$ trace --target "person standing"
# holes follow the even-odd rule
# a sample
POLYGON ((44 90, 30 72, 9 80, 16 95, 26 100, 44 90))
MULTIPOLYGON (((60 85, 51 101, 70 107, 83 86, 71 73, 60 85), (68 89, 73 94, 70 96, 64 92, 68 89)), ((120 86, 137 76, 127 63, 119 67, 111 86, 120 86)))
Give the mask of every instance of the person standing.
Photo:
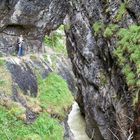
POLYGON ((22 35, 21 34, 19 38, 18 36, 18 52, 17 56, 19 57, 23 55, 23 50, 22 46, 23 44, 23 40, 24 40, 22 35))

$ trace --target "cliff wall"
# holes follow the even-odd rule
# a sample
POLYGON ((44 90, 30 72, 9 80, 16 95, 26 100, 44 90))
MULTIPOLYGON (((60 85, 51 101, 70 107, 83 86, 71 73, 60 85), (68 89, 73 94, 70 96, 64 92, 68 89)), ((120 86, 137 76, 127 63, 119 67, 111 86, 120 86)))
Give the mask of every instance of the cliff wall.
MULTIPOLYGON (((26 0, 18 0, 10 1, 1 1, 0 10, 0 49, 2 53, 6 53, 11 52, 12 48, 14 48, 17 37, 22 33, 26 41, 28 48, 36 52, 40 50, 42 40, 46 33, 50 34, 50 31, 55 30, 59 25, 63 23, 64 17, 65 31, 67 42, 67 50, 73 66, 73 70, 77 79, 78 94, 76 99, 80 106, 82 114, 85 116, 86 122, 86 131, 89 136, 94 139, 99 140, 105 139, 106 140, 117 140, 115 139, 125 140, 129 138, 134 131, 135 140, 139 139, 139 89, 139 83, 135 84, 134 80, 139 78, 136 67, 140 63, 135 61, 136 57, 129 57, 132 53, 134 51, 126 46, 137 46, 138 50, 135 51, 139 53, 139 29, 140 17, 140 2, 137 0, 117 0, 119 1, 111 0, 108 1, 104 0, 72 0, 68 1, 64 0, 51 0, 53 1, 38 0, 32 1, 26 0), (118 50, 117 54, 113 52, 118 48, 118 43, 125 47, 124 51, 118 50), (133 104, 133 98, 137 96, 137 105, 133 104), (129 68, 124 70, 122 70, 127 63, 129 68), (128 76, 125 72, 132 72, 134 73, 128 76), (120 42, 120 39, 124 39, 124 43, 120 42), (118 36, 118 31, 125 31, 120 33, 118 36), (131 36, 134 32, 134 37, 131 36), (127 34, 127 40, 125 37, 127 34), (136 25, 132 27, 131 25, 136 25)), ((139 55, 137 55, 137 59, 139 59, 139 55)))

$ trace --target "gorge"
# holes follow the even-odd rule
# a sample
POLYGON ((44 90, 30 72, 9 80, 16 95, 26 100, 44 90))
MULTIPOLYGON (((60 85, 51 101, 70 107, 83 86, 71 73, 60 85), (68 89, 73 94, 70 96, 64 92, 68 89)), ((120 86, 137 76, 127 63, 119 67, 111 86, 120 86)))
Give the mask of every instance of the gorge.
MULTIPOLYGON (((29 53, 44 53, 44 48, 41 46, 45 35, 49 35, 61 25, 63 24, 65 29, 66 44, 68 55, 72 64, 72 69, 75 75, 77 91, 75 99, 79 106, 81 113, 85 118, 86 132, 89 138, 96 140, 132 140, 132 136, 134 140, 140 140, 140 129, 139 131, 140 123, 140 111, 139 107, 140 103, 140 94, 139 90, 140 84, 139 80, 140 66, 140 25, 139 27, 140 19, 140 1, 136 0, 11 0, 0 0, 0 54, 3 58, 13 54, 16 43, 17 37, 22 34, 25 40, 25 46, 27 46, 29 53)), ((34 83, 30 81, 26 83, 32 83, 23 87, 18 78, 17 79, 15 86, 19 86, 27 95, 29 93, 35 97, 37 96, 37 84, 32 72, 28 66, 29 62, 27 65, 23 64, 23 68, 29 72, 30 79, 26 78, 26 81, 33 79, 34 83)), ((31 120, 37 119, 32 110, 25 111, 34 118, 31 120)), ((3 91, 1 91, 1 102, 5 101, 3 91)), ((41 71, 46 62, 43 62, 43 66, 37 66, 41 71)), ((57 118, 61 119, 62 114, 57 118)), ((14 68, 8 65, 8 68, 14 68)), ((35 58, 40 61, 38 57, 35 58)))

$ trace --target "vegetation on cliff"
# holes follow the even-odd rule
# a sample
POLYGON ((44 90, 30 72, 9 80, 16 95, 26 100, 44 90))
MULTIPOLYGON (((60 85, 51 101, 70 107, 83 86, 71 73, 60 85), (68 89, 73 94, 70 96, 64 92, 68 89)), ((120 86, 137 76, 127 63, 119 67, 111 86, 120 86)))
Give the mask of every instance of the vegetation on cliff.
MULTIPOLYGON (((0 94, 1 92, 0 101, 0 135, 2 140, 58 140, 62 140, 64 134, 62 125, 60 124, 66 116, 68 111, 72 104, 73 98, 71 93, 65 80, 59 75, 55 72, 50 72, 46 78, 42 77, 40 70, 36 68, 37 62, 40 58, 35 54, 31 54, 28 58, 23 57, 20 63, 15 64, 21 66, 21 70, 26 71, 28 69, 32 70, 36 78, 38 89, 37 97, 31 97, 29 93, 25 93, 18 85, 13 79, 14 79, 11 74, 7 67, 7 59, 2 57, 0 60, 0 74, 1 72, 0 81, 0 94), (27 121, 28 113, 29 110, 34 116, 35 114, 35 118, 31 119, 31 123, 27 121), (32 62, 36 62, 33 67, 26 61, 32 62), (16 92, 15 88, 16 86, 16 92)), ((62 34, 62 29, 57 30, 59 31, 53 33, 49 37, 45 36, 45 42, 47 45, 47 47, 51 47, 56 53, 51 59, 52 65, 56 65, 57 55, 66 52, 64 44, 64 37, 62 34)), ((46 59, 47 54, 43 54, 41 58, 46 59)), ((18 58, 14 57, 10 59, 12 59, 16 62, 18 58)), ((38 61, 38 62, 43 64, 42 60, 38 61)))
MULTIPOLYGON (((138 98, 138 93, 140 85, 140 52, 139 54, 140 48, 140 26, 133 24, 127 27, 128 28, 123 28, 119 26, 116 24, 111 24, 107 25, 103 24, 104 23, 100 21, 93 23, 93 28, 95 36, 96 36, 99 34, 103 33, 103 36, 108 40, 112 37, 114 37, 116 41, 116 46, 113 52, 114 55, 117 59, 117 63, 120 66, 121 70, 125 77, 127 85, 128 85, 129 89, 133 89, 134 97, 133 105, 137 102, 138 98)), ((120 9, 121 13, 125 12, 124 11, 124 5, 122 5, 120 9), (121 10, 122 8, 122 12, 121 10)))
POLYGON ((50 32, 52 33, 48 36, 47 34, 44 39, 44 44, 45 42, 46 47, 50 47, 51 48, 57 53, 65 54, 66 55, 67 54, 66 50, 65 41, 64 26, 62 24, 56 31, 50 32))
POLYGON ((50 118, 48 113, 44 112, 40 113, 37 118, 32 124, 28 125, 23 122, 24 121, 19 120, 4 107, 2 106, 0 106, 0 129, 0 135, 2 140, 32 140, 30 139, 39 140, 62 140, 63 134, 62 128, 57 120, 50 118))
POLYGON ((73 100, 70 92, 66 83, 61 76, 60 76, 55 73, 50 73, 46 79, 41 79, 40 77, 38 81, 39 85, 39 97, 38 97, 41 103, 41 107, 45 110, 49 111, 52 115, 54 114, 59 115, 57 116, 61 118, 59 119, 64 119, 64 118, 66 114, 65 114, 68 109, 72 103, 72 99, 73 100))

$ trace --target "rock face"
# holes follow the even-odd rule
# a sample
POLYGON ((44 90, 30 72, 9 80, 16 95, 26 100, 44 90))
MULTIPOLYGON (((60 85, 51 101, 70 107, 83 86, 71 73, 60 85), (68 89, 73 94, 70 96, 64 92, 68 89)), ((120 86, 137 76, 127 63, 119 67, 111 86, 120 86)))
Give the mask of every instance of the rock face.
POLYGON ((52 71, 45 61, 44 61, 41 59, 37 60, 33 60, 33 61, 30 59, 25 60, 25 62, 23 62, 18 59, 16 60, 17 59, 12 59, 9 61, 7 61, 7 67, 11 74, 13 82, 16 83, 17 83, 18 87, 24 92, 24 94, 29 96, 36 97, 38 92, 38 86, 37 79, 35 73, 35 69, 39 69, 39 71, 42 77, 46 78, 48 74, 52 71))
MULTIPOLYGON (((101 22, 107 26, 107 28, 109 24, 116 24, 122 27, 128 27, 128 25, 138 23, 140 22, 139 17, 139 1, 116 1, 112 0, 106 1, 92 0, 88 0, 84 1, 81 0, 77 1, 71 1, 70 8, 66 21, 65 20, 66 25, 67 47, 69 55, 72 61, 73 66, 73 70, 76 76, 77 80, 78 93, 77 97, 77 101, 81 107, 81 111, 85 116, 87 128, 86 129, 87 134, 92 138, 98 140, 114 140, 118 139, 121 140, 125 140, 129 137, 132 130, 131 127, 133 124, 134 114, 134 110, 132 107, 132 94, 128 89, 128 87, 124 78, 117 63, 116 59, 113 55, 113 51, 116 46, 116 38, 112 35, 109 37, 105 36, 105 32, 101 31, 97 34, 98 26, 92 28, 93 24, 101 22)), ((137 121, 134 134, 136 140, 140 139, 137 135, 139 133, 138 120, 137 121)))
POLYGON ((75 97, 77 92, 76 85, 75 77, 72 71, 71 64, 70 60, 62 59, 59 60, 59 58, 56 64, 58 70, 57 70, 60 75, 67 81, 68 86, 74 97, 75 97))
MULTIPOLYGON (((43 55, 39 55, 39 56, 35 54, 35 55, 28 57, 27 56, 20 59, 15 57, 7 58, 0 59, 1 64, 0 65, 0 70, 1 74, 0 79, 1 84, 0 89, 0 105, 8 107, 12 105, 9 104, 15 104, 17 103, 20 107, 19 111, 23 111, 21 110, 23 107, 25 113, 22 119, 28 124, 33 122, 36 118, 38 113, 42 110, 40 106, 39 99, 38 99, 40 91, 39 88, 39 78, 41 78, 46 79, 48 75, 52 72, 56 72, 55 73, 59 72, 58 74, 65 78, 65 79, 68 85, 70 83, 69 88, 72 92, 75 91, 74 82, 70 84, 72 78, 74 80, 73 76, 65 65, 65 67, 62 63, 60 68, 60 66, 56 66, 58 70, 53 70, 43 55)), ((59 61, 61 60, 59 57, 59 61)), ((65 62, 66 64, 66 59, 65 62)))
POLYGON ((19 59, 15 57, 8 58, 10 59, 5 58, 5 60, 0 60, 0 61, 4 63, 0 65, 1 76, 0 78, 1 82, 2 80, 5 81, 4 85, 1 84, 0 89, 0 104, 1 106, 5 106, 7 108, 13 107, 14 104, 16 104, 19 112, 22 112, 19 116, 21 120, 28 124, 33 122, 36 118, 36 115, 42 110, 38 103, 37 98, 38 92, 38 86, 39 86, 37 78, 37 71, 35 71, 36 69, 39 70, 38 73, 39 74, 43 77, 45 75, 47 76, 51 71, 46 62, 42 61, 44 60, 40 58, 37 59, 39 60, 34 60, 27 58, 23 60, 19 59), (23 109, 23 113, 22 111, 23 109))
POLYGON ((17 38, 21 33, 24 37, 25 41, 25 47, 35 52, 41 51, 41 46, 42 40, 45 34, 50 32, 51 30, 55 29, 62 23, 65 16, 66 10, 68 9, 66 3, 68 2, 65 0, 56 0, 58 1, 52 0, 37 0, 33 1, 27 0, 11 0, 13 1, 5 0, 1 0, 0 3, 0 50, 5 53, 12 53, 16 45, 17 38))

